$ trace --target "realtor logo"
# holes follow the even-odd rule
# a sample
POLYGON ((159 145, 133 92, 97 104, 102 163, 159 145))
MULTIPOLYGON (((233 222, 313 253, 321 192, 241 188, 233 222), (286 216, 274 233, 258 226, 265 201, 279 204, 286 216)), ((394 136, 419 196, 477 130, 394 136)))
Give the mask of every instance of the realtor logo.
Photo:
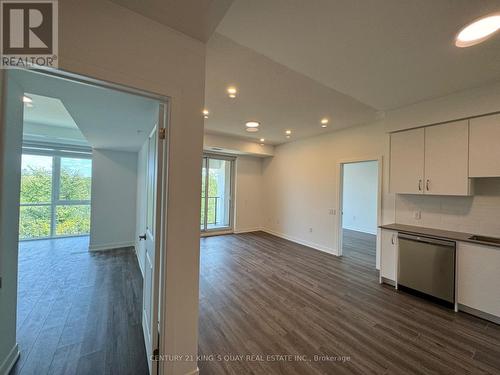
POLYGON ((58 40, 57 35, 58 27, 57 10, 58 3, 54 0, 27 1, 3 0, 0 2, 2 24, 1 31, 1 63, 3 68, 28 68, 40 66, 57 67, 57 58, 58 40))

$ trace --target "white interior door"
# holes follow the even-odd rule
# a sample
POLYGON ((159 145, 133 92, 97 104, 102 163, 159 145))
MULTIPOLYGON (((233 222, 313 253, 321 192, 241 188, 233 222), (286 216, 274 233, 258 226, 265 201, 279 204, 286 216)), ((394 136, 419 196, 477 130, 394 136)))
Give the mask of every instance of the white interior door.
POLYGON ((146 211, 146 225, 145 242, 145 263, 143 287, 143 302, 142 321, 150 374, 157 374, 157 362, 151 361, 151 356, 155 354, 155 350, 158 349, 159 337, 159 322, 158 318, 159 288, 161 224, 162 203, 161 199, 162 195, 162 167, 163 141, 159 135, 164 126, 164 116, 163 105, 160 105, 159 117, 159 121, 149 136, 148 141, 147 170, 147 177, 146 192, 147 196, 146 211))

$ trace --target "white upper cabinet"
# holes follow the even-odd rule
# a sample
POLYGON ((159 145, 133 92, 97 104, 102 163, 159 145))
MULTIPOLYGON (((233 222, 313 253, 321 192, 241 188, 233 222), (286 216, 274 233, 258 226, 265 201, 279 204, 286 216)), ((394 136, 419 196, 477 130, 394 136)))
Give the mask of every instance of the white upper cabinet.
POLYGON ((423 194, 424 172, 424 146, 425 142, 424 129, 420 128, 391 134, 390 143, 391 150, 390 159, 390 191, 396 193, 419 194, 423 194))
POLYGON ((464 120, 425 128, 425 180, 424 193, 431 195, 470 195, 470 183, 468 173, 468 137, 469 129, 468 120, 464 120))
POLYGON ((470 120, 470 143, 469 166, 469 177, 500 177, 500 115, 491 115, 470 120))
POLYGON ((468 167, 469 129, 468 120, 464 120, 445 124, 399 132, 391 134, 390 171, 390 192, 404 194, 451 195, 467 195, 471 194, 468 167))

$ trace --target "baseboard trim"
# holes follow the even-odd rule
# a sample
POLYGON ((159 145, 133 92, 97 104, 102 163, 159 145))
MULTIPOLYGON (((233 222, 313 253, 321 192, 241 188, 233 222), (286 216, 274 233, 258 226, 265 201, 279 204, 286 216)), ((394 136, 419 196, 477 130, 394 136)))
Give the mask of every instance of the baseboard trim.
POLYGON ((478 310, 477 309, 466 306, 467 305, 458 304, 458 310, 478 317, 482 319, 484 319, 500 325, 500 317, 497 316, 489 313, 478 310))
POLYGON ((9 374, 9 373, 14 366, 18 359, 20 355, 18 344, 16 343, 5 359, 0 366, 0 375, 5 375, 9 374))
POLYGON ((113 243, 101 245, 90 245, 89 247, 89 251, 102 251, 111 250, 129 247, 134 247, 135 249, 135 242, 132 241, 130 242, 113 243))
POLYGON ((338 256, 338 251, 332 248, 331 248, 311 242, 305 241, 288 235, 271 230, 267 228, 261 228, 260 230, 269 234, 288 240, 298 244, 306 246, 311 248, 315 250, 321 251, 332 255, 338 256))
POLYGON ((252 232, 262 231, 262 228, 260 227, 257 227, 253 228, 239 229, 234 231, 235 234, 249 233, 252 232))
POLYGON ((377 229, 375 229, 375 231, 370 230, 362 228, 344 227, 342 228, 348 230, 349 230, 362 233, 374 235, 377 235, 377 229))

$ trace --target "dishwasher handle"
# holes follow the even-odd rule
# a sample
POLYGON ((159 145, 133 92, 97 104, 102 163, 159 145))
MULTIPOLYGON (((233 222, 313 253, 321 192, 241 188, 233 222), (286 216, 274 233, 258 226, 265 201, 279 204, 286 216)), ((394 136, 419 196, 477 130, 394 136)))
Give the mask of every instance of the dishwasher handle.
POLYGON ((454 242, 428 237, 411 235, 402 233, 398 233, 398 238, 401 239, 413 241, 426 243, 455 248, 456 247, 456 243, 454 242))

